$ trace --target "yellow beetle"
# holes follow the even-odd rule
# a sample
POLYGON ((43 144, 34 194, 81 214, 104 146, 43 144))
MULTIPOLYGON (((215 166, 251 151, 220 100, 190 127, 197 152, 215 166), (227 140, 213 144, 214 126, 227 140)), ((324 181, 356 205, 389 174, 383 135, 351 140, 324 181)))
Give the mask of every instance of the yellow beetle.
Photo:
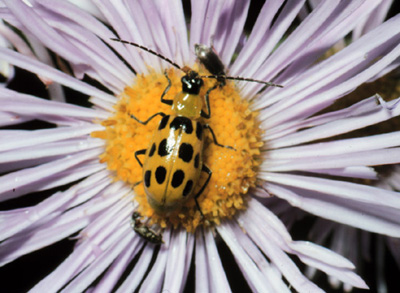
POLYGON ((135 155, 139 163, 143 168, 143 176, 144 188, 150 205, 158 214, 166 214, 177 209, 193 195, 194 189, 197 185, 201 172, 206 172, 209 176, 201 188, 194 196, 196 204, 201 212, 197 199, 209 182, 212 172, 202 161, 203 145, 203 129, 209 129, 216 145, 233 149, 229 146, 224 146, 218 143, 214 133, 209 125, 201 123, 201 118, 210 118, 209 94, 217 85, 209 89, 205 96, 206 105, 208 113, 202 110, 203 103, 199 93, 204 82, 197 72, 184 67, 187 74, 181 78, 182 86, 182 91, 176 95, 174 100, 167 100, 163 98, 171 86, 171 81, 166 73, 165 74, 169 84, 161 97, 161 102, 172 106, 175 115, 167 115, 161 112, 155 114, 145 121, 141 121, 132 115, 130 116, 140 123, 146 124, 158 115, 163 117, 153 135, 149 148, 137 151, 135 155), (146 155, 143 165, 139 159, 138 155, 146 155))

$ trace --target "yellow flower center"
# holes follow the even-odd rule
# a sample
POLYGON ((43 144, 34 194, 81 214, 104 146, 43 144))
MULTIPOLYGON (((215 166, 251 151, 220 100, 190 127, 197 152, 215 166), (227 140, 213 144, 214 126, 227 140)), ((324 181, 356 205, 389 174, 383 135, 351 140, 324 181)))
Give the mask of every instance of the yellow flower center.
MULTIPOLYGON (((142 125, 131 117, 132 114, 140 120, 144 121, 157 112, 162 112, 168 115, 173 114, 171 107, 161 102, 160 98, 168 83, 166 78, 163 74, 153 72, 148 75, 138 75, 134 83, 123 91, 118 102, 115 107, 116 113, 102 123, 106 130, 93 132, 91 136, 106 139, 106 149, 100 157, 100 161, 107 164, 107 168, 113 172, 117 180, 121 180, 132 186, 135 192, 135 199, 139 204, 139 212, 150 219, 150 222, 165 227, 171 224, 175 227, 182 225, 187 231, 192 232, 200 225, 219 224, 222 218, 230 218, 239 210, 245 209, 246 205, 245 196, 250 188, 255 186, 256 181, 257 169, 260 163, 261 131, 256 120, 257 113, 251 111, 248 102, 242 99, 235 88, 234 83, 228 82, 223 88, 219 87, 211 92, 209 97, 211 110, 211 118, 200 121, 210 125, 214 132, 218 143, 235 148, 234 150, 215 145, 209 131, 204 129, 203 163, 213 172, 211 178, 206 188, 197 199, 204 217, 200 213, 195 204, 194 198, 189 199, 183 206, 167 216, 157 214, 148 203, 143 184, 143 171, 135 157, 135 152, 142 149, 147 149, 162 117, 157 116, 146 125, 142 125)), ((183 73, 170 68, 168 75, 172 82, 172 86, 164 98, 172 100, 176 94, 182 91, 181 78, 183 73)), ((216 84, 216 80, 204 78, 204 85, 201 90, 200 97, 204 100, 205 92, 216 84)), ((194 189, 194 195, 203 186, 209 174, 202 171, 199 181, 194 189)), ((199 74, 208 74, 206 71, 199 74)), ((143 155, 140 161, 144 161, 143 155)))

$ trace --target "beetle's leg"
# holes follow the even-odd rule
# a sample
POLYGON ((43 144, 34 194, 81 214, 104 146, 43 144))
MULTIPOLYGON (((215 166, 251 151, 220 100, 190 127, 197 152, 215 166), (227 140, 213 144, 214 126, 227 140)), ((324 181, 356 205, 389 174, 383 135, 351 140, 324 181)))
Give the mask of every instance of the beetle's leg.
POLYGON ((133 115, 132 114, 130 115, 131 117, 132 118, 138 122, 144 125, 145 125, 155 117, 158 115, 163 116, 161 117, 165 117, 166 115, 166 114, 162 112, 159 112, 149 117, 147 120, 143 121, 140 120, 133 115))
POLYGON ((212 129, 208 124, 204 124, 206 125, 203 125, 203 127, 209 129, 211 134, 213 138, 214 143, 217 145, 217 146, 226 148, 231 149, 236 151, 236 149, 230 146, 223 145, 218 143, 216 138, 215 134, 212 129))
POLYGON ((209 101, 209 96, 210 92, 217 88, 219 85, 219 83, 217 83, 211 88, 207 90, 205 97, 205 102, 207 110, 208 113, 204 112, 205 111, 201 110, 201 116, 204 118, 209 119, 211 117, 211 113, 209 101))
POLYGON ((135 152, 135 157, 141 167, 143 167, 143 165, 140 160, 139 161, 138 155, 144 155, 146 151, 146 149, 141 149, 143 150, 139 150, 135 152))
POLYGON ((173 100, 168 100, 163 98, 169 90, 172 84, 170 78, 169 78, 166 70, 165 69, 164 74, 168 81, 168 85, 167 86, 162 94, 161 98, 161 102, 171 106, 173 104, 173 100))
POLYGON ((134 183, 132 187, 132 189, 133 189, 144 181, 141 180, 139 181, 134 183))
POLYGON ((202 217, 203 219, 204 217, 204 216, 203 212, 202 212, 199 204, 197 199, 201 194, 204 190, 208 184, 210 180, 212 175, 212 171, 204 164, 203 163, 202 170, 200 171, 205 172, 209 175, 204 184, 195 196, 194 198, 195 200, 196 205, 202 217))

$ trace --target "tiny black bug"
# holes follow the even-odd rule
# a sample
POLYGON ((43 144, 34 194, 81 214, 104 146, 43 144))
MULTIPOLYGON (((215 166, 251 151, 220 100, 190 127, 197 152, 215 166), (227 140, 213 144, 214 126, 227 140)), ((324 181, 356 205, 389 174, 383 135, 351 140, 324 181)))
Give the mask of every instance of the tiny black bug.
POLYGON ((227 80, 235 80, 253 82, 264 84, 267 86, 282 87, 284 86, 273 83, 249 78, 237 76, 237 77, 226 76, 225 67, 217 54, 213 49, 213 48, 203 44, 195 44, 195 54, 199 60, 204 66, 213 76, 204 76, 204 77, 217 79, 218 82, 221 87, 225 86, 227 80))
POLYGON ((163 243, 162 236, 161 234, 157 234, 157 233, 145 225, 140 221, 141 216, 138 212, 134 212, 132 215, 132 221, 131 223, 132 227, 136 233, 146 240, 152 243, 159 245, 163 243))

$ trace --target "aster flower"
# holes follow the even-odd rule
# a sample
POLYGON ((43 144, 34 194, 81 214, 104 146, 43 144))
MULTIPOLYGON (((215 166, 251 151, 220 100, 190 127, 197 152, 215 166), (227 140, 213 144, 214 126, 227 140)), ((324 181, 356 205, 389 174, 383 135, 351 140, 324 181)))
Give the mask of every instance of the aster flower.
MULTIPOLYGON (((4 126, 35 119, 49 123, 55 127, 30 131, 21 129, 1 130, 1 198, 3 202, 30 196, 35 192, 54 190, 52 194, 37 204, 3 211, 0 215, 0 264, 5 265, 25 255, 69 237, 76 241, 73 251, 51 273, 32 288, 33 292, 90 290, 129 292, 139 288, 142 292, 182 291, 191 270, 195 277, 195 291, 230 292, 229 282, 216 246, 216 238, 221 238, 233 255, 250 288, 262 292, 288 292, 291 286, 301 292, 317 292, 322 290, 304 276, 289 255, 297 256, 302 262, 355 287, 367 288, 365 282, 353 272, 354 264, 336 253, 310 242, 293 240, 278 217, 266 207, 270 197, 278 197, 303 210, 318 216, 365 230, 395 237, 400 237, 399 193, 380 188, 341 181, 342 177, 375 179, 376 174, 369 166, 400 163, 399 132, 349 139, 334 139, 338 135, 399 116, 400 110, 399 99, 387 102, 375 95, 344 109, 325 113, 319 112, 374 76, 399 66, 400 16, 390 19, 326 60, 318 61, 320 56, 355 27, 379 2, 322 1, 292 33, 287 33, 305 1, 266 1, 248 38, 242 34, 249 6, 249 1, 192 1, 189 42, 182 5, 179 1, 170 1, 167 6, 159 2, 123 2, 92 1, 104 17, 102 22, 89 13, 67 2, 42 0, 14 1, 5 0, 0 11, 2 18, 31 39, 35 38, 69 66, 72 77, 35 57, 0 48, 0 58, 50 81, 90 96, 91 108, 48 100, 6 89, 0 89, 1 109, 4 126), (220 148, 207 141, 203 159, 213 171, 212 180, 199 200, 204 220, 191 200, 174 214, 167 217, 158 215, 149 207, 141 185, 132 186, 141 179, 142 170, 135 160, 134 151, 146 147, 157 124, 138 125, 130 115, 145 119, 159 111, 171 111, 158 102, 167 82, 163 73, 165 68, 171 82, 170 96, 180 90, 179 78, 183 75, 160 59, 136 48, 112 41, 116 37, 145 45, 182 65, 189 65, 203 74, 205 69, 195 63, 194 44, 212 42, 231 76, 237 75, 284 84, 284 88, 263 89, 261 84, 245 82, 230 83, 209 95, 213 114, 209 122, 221 143, 234 147, 236 151, 220 148), (130 228, 130 215, 138 209, 149 224, 162 229, 164 244, 157 247, 144 240, 130 228), (230 63, 238 48, 235 62, 230 63)), ((211 79, 204 79, 205 85, 201 96, 216 82, 211 79)))

